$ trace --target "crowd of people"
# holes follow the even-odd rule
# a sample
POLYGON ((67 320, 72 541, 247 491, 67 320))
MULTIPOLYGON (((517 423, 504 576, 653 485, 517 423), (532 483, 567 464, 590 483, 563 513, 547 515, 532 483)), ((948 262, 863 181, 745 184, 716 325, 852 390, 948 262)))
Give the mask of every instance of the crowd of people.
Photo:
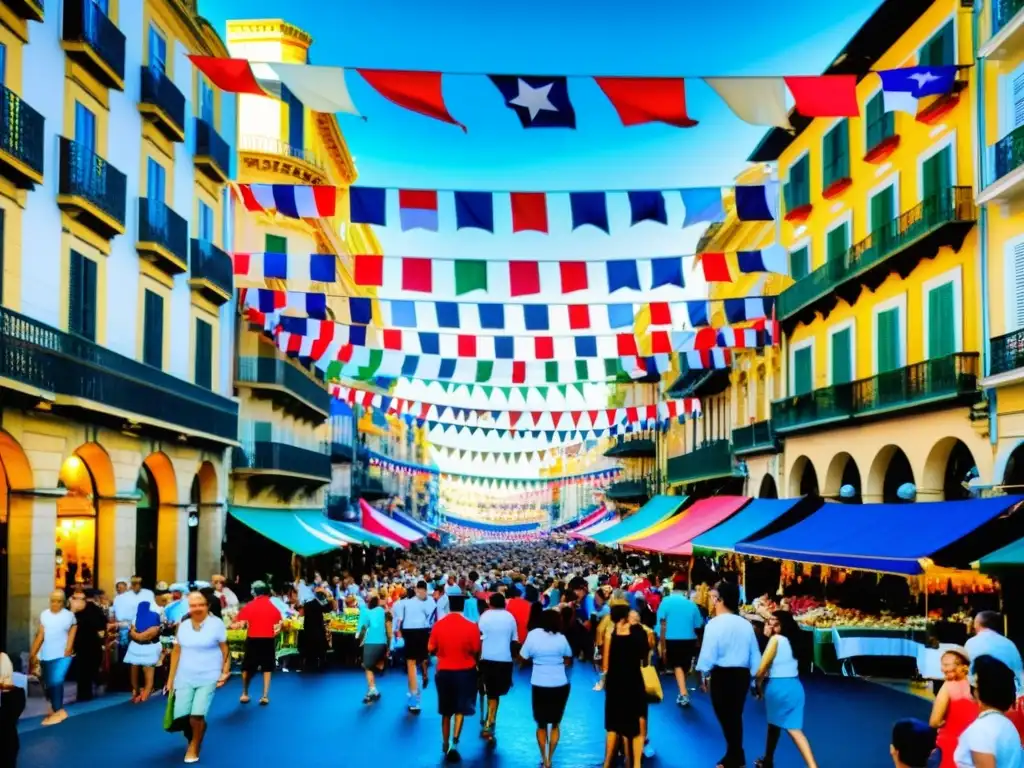
MULTIPOLYGON (((810 662, 806 636, 788 610, 770 611, 755 621, 740 612, 741 590, 729 577, 691 589, 684 571, 662 572, 638 557, 552 541, 496 542, 414 550, 401 562, 323 579, 317 572, 279 586, 278 594, 262 581, 233 591, 219 574, 206 583, 143 586, 137 577, 119 582, 113 599, 79 588, 54 592, 29 652, 29 670, 42 682, 50 711, 42 724, 55 726, 66 718, 63 685, 73 661, 79 701, 90 699, 102 670, 108 685, 121 673, 136 703, 146 701, 160 686, 169 696, 163 727, 185 734, 185 763, 198 762, 210 703, 232 673, 227 628, 246 628, 240 703, 248 705, 250 685, 262 675, 259 705, 268 705, 283 621, 301 615, 297 652, 304 672, 324 671, 332 641, 327 615, 341 616, 343 642, 333 653, 363 668, 368 686, 362 702, 370 707, 382 699, 376 678, 389 664, 404 670, 407 680, 406 709, 420 712, 435 658, 433 679, 444 759, 457 762, 466 719, 480 715, 480 736, 490 748, 497 744, 500 704, 512 687, 517 666, 530 666, 532 712, 541 764, 552 766, 569 697, 572 665, 593 665, 604 698, 605 768, 621 757, 631 768, 652 755, 647 706, 663 697, 660 673, 675 682, 676 705, 688 708, 692 689, 708 694, 726 746, 717 768, 740 768, 748 764, 743 745, 744 707, 750 695, 764 698, 768 725, 763 753, 752 765, 773 768, 777 745, 785 731, 808 767, 818 765, 803 729, 805 701, 800 675, 810 662)), ((966 646, 946 650, 942 658, 945 681, 936 696, 930 722, 901 721, 892 728, 891 757, 898 768, 1024 768, 1024 663, 1015 645, 999 633, 1000 617, 983 611, 966 646)), ((16 720, 24 703, 24 677, 15 674, 10 659, 0 654, 0 740, 11 755, 17 752, 16 720)))

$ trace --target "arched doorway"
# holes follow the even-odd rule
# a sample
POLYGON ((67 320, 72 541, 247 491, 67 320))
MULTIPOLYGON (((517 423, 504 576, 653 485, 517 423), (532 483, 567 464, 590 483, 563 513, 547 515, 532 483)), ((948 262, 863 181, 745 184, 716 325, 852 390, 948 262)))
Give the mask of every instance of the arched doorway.
POLYGON ((819 496, 820 494, 818 477, 814 465, 807 456, 799 456, 793 465, 789 483, 790 497, 819 496))
POLYGON ((909 460, 904 451, 897 446, 890 444, 882 448, 876 456, 872 464, 869 474, 869 492, 874 495, 880 495, 883 503, 905 503, 915 500, 901 497, 898 489, 907 484, 916 485, 914 474, 909 460))
POLYGON ((140 468, 136 484, 137 503, 136 508, 136 530, 134 575, 139 576, 144 586, 151 588, 157 581, 158 543, 160 498, 157 482, 148 466, 144 463, 140 468))
POLYGON ((1024 488, 1024 441, 1013 449, 1006 463, 1001 481, 1004 486, 1007 493, 1014 494, 1020 493, 1024 488))
POLYGON ((33 489, 33 477, 27 457, 18 442, 6 432, 0 431, 0 639, 4 644, 4 648, 14 659, 23 650, 27 650, 30 639, 32 607, 29 603, 30 595, 23 595, 13 598, 10 594, 10 575, 14 558, 20 558, 29 554, 22 547, 31 547, 32 535, 32 513, 31 500, 28 496, 18 497, 12 496, 13 491, 33 489), (8 630, 13 626, 23 630, 17 639, 8 630))
POLYGON ((762 479, 758 494, 758 498, 767 499, 778 499, 778 494, 777 485, 774 476, 770 474, 766 474, 762 479))
POLYGON ((827 497, 837 499, 844 503, 862 503, 862 484, 860 471, 853 457, 848 452, 842 452, 835 455, 830 463, 826 474, 825 493, 827 497), (851 488, 852 494, 847 495, 851 488))
POLYGON ((955 437, 947 437, 940 440, 933 446, 926 459, 922 481, 922 490, 927 492, 930 498, 935 498, 936 492, 941 491, 942 500, 963 500, 971 497, 969 483, 977 474, 976 462, 970 450, 964 442, 955 437))

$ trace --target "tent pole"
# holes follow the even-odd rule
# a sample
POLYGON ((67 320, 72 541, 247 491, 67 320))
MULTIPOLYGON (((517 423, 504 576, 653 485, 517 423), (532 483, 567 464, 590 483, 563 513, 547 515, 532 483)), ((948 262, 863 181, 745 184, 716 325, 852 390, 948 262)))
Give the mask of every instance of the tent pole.
MULTIPOLYGON (((746 559, 741 557, 740 584, 741 592, 744 598, 746 597, 745 591, 746 581, 746 559)), ((746 603, 745 599, 743 602, 746 603)))

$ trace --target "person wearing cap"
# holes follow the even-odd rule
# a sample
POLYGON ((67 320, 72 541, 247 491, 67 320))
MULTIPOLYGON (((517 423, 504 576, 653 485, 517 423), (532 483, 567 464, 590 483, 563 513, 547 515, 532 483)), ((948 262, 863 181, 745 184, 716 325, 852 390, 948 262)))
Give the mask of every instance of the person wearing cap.
POLYGON ((276 637, 280 633, 282 621, 281 611, 271 602, 269 587, 262 580, 252 583, 251 589, 254 599, 241 608, 232 627, 234 629, 247 627, 244 657, 242 667, 242 691, 239 702, 245 704, 250 702, 248 690, 253 675, 262 672, 263 680, 262 695, 258 703, 265 706, 269 703, 269 693, 272 673, 276 668, 276 637))
POLYGON ((930 757, 935 748, 936 738, 935 731, 924 722, 915 718, 908 718, 897 721, 893 728, 890 743, 890 753, 895 768, 927 768, 930 757))
POLYGON ((969 654, 965 648, 958 646, 945 649, 941 657, 941 665, 944 681, 936 695, 928 725, 937 729, 936 745, 941 751, 942 758, 939 768, 957 768, 952 756, 960 737, 966 728, 977 718, 979 711, 978 703, 973 697, 968 676, 970 664, 969 654))

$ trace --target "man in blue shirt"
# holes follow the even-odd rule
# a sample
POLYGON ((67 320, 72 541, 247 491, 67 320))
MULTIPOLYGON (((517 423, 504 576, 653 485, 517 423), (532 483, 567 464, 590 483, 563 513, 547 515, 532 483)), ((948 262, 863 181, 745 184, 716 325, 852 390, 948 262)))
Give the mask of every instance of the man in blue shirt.
POLYGON ((662 601, 657 612, 657 622, 659 629, 659 653, 666 667, 673 670, 679 691, 676 702, 678 706, 688 706, 690 702, 686 679, 697 650, 697 631, 703 628, 704 622, 698 607, 686 596, 687 585, 683 582, 677 582, 672 593, 662 601))

